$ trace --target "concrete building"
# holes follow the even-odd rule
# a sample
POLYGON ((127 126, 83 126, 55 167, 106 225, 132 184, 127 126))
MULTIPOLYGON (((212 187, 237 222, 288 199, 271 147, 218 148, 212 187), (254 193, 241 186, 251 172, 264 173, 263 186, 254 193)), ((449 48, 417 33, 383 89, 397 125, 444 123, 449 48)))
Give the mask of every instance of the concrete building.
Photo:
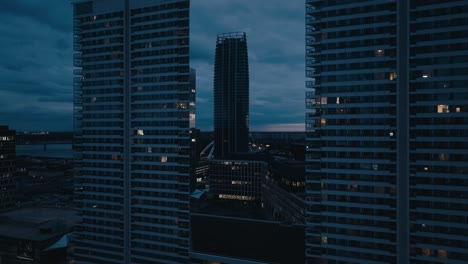
POLYGON ((245 32, 223 33, 217 36, 214 73, 214 122, 215 144, 214 155, 216 159, 228 159, 232 153, 243 152, 248 152, 249 122, 249 78, 248 57, 247 42, 245 32))
POLYGON ((15 137, 16 133, 14 130, 10 130, 7 126, 0 126, 0 211, 13 207, 15 204, 15 192, 16 188, 14 175, 16 170, 15 162, 16 158, 16 150, 15 137))
POLYGON ((468 121, 468 68, 466 62, 468 58, 468 1, 332 1, 306 0, 306 86, 310 89, 306 94, 306 135, 307 249, 307 263, 464 263, 468 261, 467 217, 468 201, 468 131, 466 125, 468 121))
POLYGON ((75 137, 74 142, 77 192, 75 199, 83 214, 83 221, 77 234, 75 255, 77 263, 187 263, 189 258, 189 149, 190 143, 189 134, 192 88, 189 63, 189 0, 120 0, 102 0, 84 1, 72 1, 74 9, 74 56, 75 74, 74 89, 75 137))

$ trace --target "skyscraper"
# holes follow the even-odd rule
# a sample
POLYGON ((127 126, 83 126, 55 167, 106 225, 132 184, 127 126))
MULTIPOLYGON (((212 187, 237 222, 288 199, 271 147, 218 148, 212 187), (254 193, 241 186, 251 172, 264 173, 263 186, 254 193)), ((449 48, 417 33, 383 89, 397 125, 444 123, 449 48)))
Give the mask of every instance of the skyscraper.
POLYGON ((196 126, 196 76, 196 71, 194 68, 190 68, 190 72, 189 81, 190 86, 189 107, 189 127, 191 128, 195 128, 196 126))
POLYGON ((13 207, 15 204, 15 193, 16 185, 15 181, 14 174, 16 170, 15 162, 16 158, 16 148, 15 139, 16 133, 14 130, 10 130, 7 126, 0 126, 0 211, 13 207))
POLYGON ((188 263, 189 237, 189 128, 191 86, 189 82, 189 0, 120 0, 94 0, 90 1, 73 1, 74 11, 74 58, 75 72, 74 89, 76 189, 76 201, 83 214, 83 221, 77 233, 75 256, 78 263, 188 263))
POLYGON ((249 114, 249 80, 248 57, 246 34, 242 32, 220 34, 217 36, 214 73, 214 121, 215 143, 215 158, 220 159, 228 158, 231 153, 248 152, 249 114))
POLYGON ((306 150, 307 228, 306 238, 308 263, 466 263, 468 259, 468 162, 468 68, 466 62, 468 58, 468 1, 332 1, 306 0, 306 87, 311 89, 306 92, 306 118, 307 142, 306 150))

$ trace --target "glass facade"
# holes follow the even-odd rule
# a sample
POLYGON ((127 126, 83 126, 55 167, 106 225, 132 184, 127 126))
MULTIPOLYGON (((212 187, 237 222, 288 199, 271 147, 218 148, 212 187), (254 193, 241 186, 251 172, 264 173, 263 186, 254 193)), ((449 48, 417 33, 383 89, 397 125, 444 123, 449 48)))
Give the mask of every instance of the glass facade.
POLYGON ((220 199, 231 200, 252 201, 256 201, 260 200, 261 190, 260 192, 261 180, 266 174, 267 168, 267 163, 260 161, 238 160, 210 160, 209 163, 208 179, 210 190, 212 193, 220 199))
POLYGON ((189 236, 189 130, 191 86, 189 80, 189 0, 157 1, 95 1, 74 1, 75 128, 76 200, 83 213, 83 222, 79 227, 74 258, 80 263, 184 263, 188 262, 189 236))
POLYGON ((466 160, 468 147, 466 130, 468 97, 466 56, 467 50, 467 2, 462 1, 320 1, 306 0, 306 107, 306 125, 307 135, 306 158, 307 225, 306 238, 308 263, 443 263, 447 261, 461 263, 467 260, 467 209, 468 181, 466 160))
POLYGON ((229 158, 231 153, 248 152, 249 114, 249 79, 248 56, 246 34, 242 32, 236 33, 227 33, 218 35, 216 45, 214 76, 214 121, 215 143, 215 158, 220 159, 225 159, 229 158))

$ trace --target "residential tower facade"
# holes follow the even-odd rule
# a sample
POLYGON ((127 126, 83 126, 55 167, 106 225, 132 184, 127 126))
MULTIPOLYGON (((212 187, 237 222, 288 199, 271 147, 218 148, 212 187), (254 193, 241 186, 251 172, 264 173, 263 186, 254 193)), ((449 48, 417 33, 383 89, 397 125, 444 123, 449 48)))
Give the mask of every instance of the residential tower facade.
POLYGON ((330 1, 306 0, 306 88, 306 125, 307 135, 306 158, 307 225, 306 238, 308 263, 465 263, 468 259, 468 225, 466 212, 468 208, 468 135, 466 125, 468 118, 468 68, 466 62, 468 51, 468 3, 463 1, 330 1))
POLYGON ((74 11, 74 60, 75 72, 74 91, 76 188, 76 201, 83 214, 83 222, 79 227, 75 244, 75 260, 79 263, 187 263, 189 258, 189 143, 190 98, 191 94, 189 58, 189 0, 129 1, 94 0, 90 1, 73 1, 74 11))

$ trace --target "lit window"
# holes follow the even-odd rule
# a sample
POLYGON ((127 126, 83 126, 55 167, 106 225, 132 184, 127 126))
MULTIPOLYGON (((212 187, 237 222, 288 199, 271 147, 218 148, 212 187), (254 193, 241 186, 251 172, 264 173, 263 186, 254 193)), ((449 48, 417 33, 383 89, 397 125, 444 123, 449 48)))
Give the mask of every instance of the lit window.
POLYGON ((377 57, 381 57, 385 55, 385 54, 384 50, 378 49, 380 50, 376 50, 375 52, 375 56, 377 57))
POLYGON ((194 138, 190 141, 195 142, 196 142, 196 139, 194 138))
POLYGON ((337 97, 336 100, 336 104, 340 104, 340 97, 337 97))
POLYGON ((424 166, 423 169, 424 171, 428 171, 429 169, 429 167, 428 166, 424 166))
POLYGON ((326 237, 321 237, 321 240, 322 244, 327 244, 328 242, 328 238, 326 237))
POLYGON ((187 107, 187 103, 176 103, 176 107, 182 109, 186 109, 187 107))
POLYGON ((88 100, 93 103, 97 101, 97 98, 96 97, 92 97, 88 100))
POLYGON ((424 70, 422 73, 422 78, 428 78, 432 76, 432 70, 424 70))
POLYGON ((161 162, 167 162, 168 159, 167 156, 162 156, 161 158, 161 162))
POLYGON ((152 153, 152 147, 147 147, 146 152, 151 153, 152 153))
POLYGON ((447 105, 438 105, 437 108, 437 113, 449 113, 449 106, 447 105))
POLYGON ((326 125, 326 119, 321 119, 321 125, 326 125))
POLYGON ((137 130, 137 135, 144 135, 144 131, 142 130, 137 130))
POLYGON ((455 112, 460 113, 461 111, 461 107, 456 107, 455 110, 455 112))
POLYGON ((444 161, 448 160, 449 158, 448 154, 441 153, 440 155, 439 153, 439 160, 444 161))
POLYGON ((396 72, 390 72, 389 79, 393 81, 394 80, 396 80, 397 76, 396 72))
POLYGON ((430 256, 431 254, 431 250, 428 248, 423 248, 422 251, 422 255, 426 256, 430 256))

